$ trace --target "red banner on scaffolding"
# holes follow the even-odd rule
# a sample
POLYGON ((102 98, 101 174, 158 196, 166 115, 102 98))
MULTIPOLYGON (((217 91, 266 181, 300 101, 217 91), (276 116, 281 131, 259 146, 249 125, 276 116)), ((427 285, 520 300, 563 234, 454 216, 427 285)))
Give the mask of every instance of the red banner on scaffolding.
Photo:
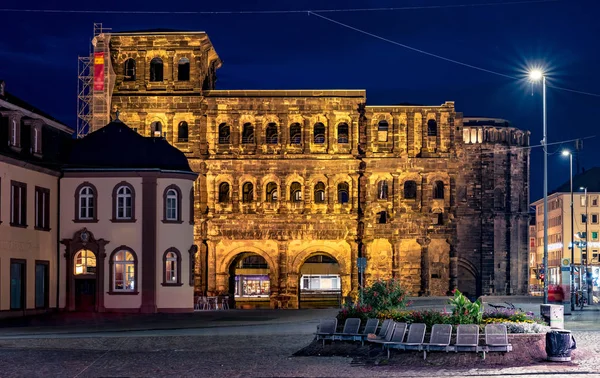
POLYGON ((104 55, 103 51, 98 53, 94 53, 94 90, 100 91, 104 90, 104 55))

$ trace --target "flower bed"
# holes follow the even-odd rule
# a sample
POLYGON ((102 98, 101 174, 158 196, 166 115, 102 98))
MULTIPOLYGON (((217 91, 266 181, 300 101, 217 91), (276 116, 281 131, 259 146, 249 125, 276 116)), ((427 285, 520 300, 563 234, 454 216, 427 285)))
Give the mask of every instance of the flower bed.
POLYGON ((406 300, 403 291, 396 280, 378 281, 370 287, 364 289, 368 295, 363 296, 362 304, 354 304, 345 306, 337 316, 338 322, 338 327, 342 328, 346 318, 360 318, 364 324, 366 319, 375 317, 381 320, 391 319, 397 322, 409 323, 425 323, 429 331, 433 324, 478 324, 483 329, 486 324, 502 323, 506 324, 508 332, 513 334, 532 333, 545 333, 550 329, 543 320, 532 313, 506 309, 499 309, 483 311, 483 306, 480 301, 472 302, 456 290, 453 297, 448 300, 453 312, 428 310, 419 311, 415 310, 405 310, 406 300))

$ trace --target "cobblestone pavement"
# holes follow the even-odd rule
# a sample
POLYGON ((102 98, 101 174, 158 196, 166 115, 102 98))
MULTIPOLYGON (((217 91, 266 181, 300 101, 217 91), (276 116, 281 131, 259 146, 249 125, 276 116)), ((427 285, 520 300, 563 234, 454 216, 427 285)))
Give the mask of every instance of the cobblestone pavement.
POLYGON ((105 377, 109 376, 130 377, 375 377, 446 377, 503 377, 548 377, 583 376, 600 377, 600 316, 600 312, 590 312, 571 317, 567 322, 567 328, 572 328, 577 342, 577 349, 573 354, 573 362, 563 364, 546 362, 526 367, 460 370, 439 368, 410 369, 393 365, 393 361, 387 366, 361 365, 346 357, 292 357, 292 354, 310 343, 319 318, 330 312, 317 312, 298 315, 286 314, 287 323, 269 319, 259 324, 225 325, 201 328, 89 333, 31 334, 26 337, 0 335, 0 377, 105 377))

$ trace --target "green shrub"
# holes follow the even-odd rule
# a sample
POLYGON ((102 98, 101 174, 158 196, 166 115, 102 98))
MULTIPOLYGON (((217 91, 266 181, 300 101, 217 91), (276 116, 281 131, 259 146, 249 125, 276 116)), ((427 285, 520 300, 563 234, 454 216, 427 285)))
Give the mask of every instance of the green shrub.
POLYGON ((396 309, 401 309, 405 308, 407 303, 406 298, 406 292, 402 288, 399 280, 392 278, 387 280, 377 280, 363 290, 362 297, 362 304, 366 306, 370 306, 374 312, 378 312, 396 309))
POLYGON ((449 299, 449 304, 454 306, 453 312, 452 312, 454 324, 480 324, 482 320, 482 305, 479 299, 475 302, 472 302, 467 298, 456 288, 453 292, 454 296, 449 299))

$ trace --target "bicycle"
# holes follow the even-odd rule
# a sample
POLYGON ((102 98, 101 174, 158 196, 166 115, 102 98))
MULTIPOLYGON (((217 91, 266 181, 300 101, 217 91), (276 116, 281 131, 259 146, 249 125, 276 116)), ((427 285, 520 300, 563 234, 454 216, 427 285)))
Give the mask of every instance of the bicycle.
POLYGON ((584 292, 578 292, 577 295, 577 304, 581 311, 582 309, 583 311, 584 306, 587 305, 587 299, 583 293, 584 292))

